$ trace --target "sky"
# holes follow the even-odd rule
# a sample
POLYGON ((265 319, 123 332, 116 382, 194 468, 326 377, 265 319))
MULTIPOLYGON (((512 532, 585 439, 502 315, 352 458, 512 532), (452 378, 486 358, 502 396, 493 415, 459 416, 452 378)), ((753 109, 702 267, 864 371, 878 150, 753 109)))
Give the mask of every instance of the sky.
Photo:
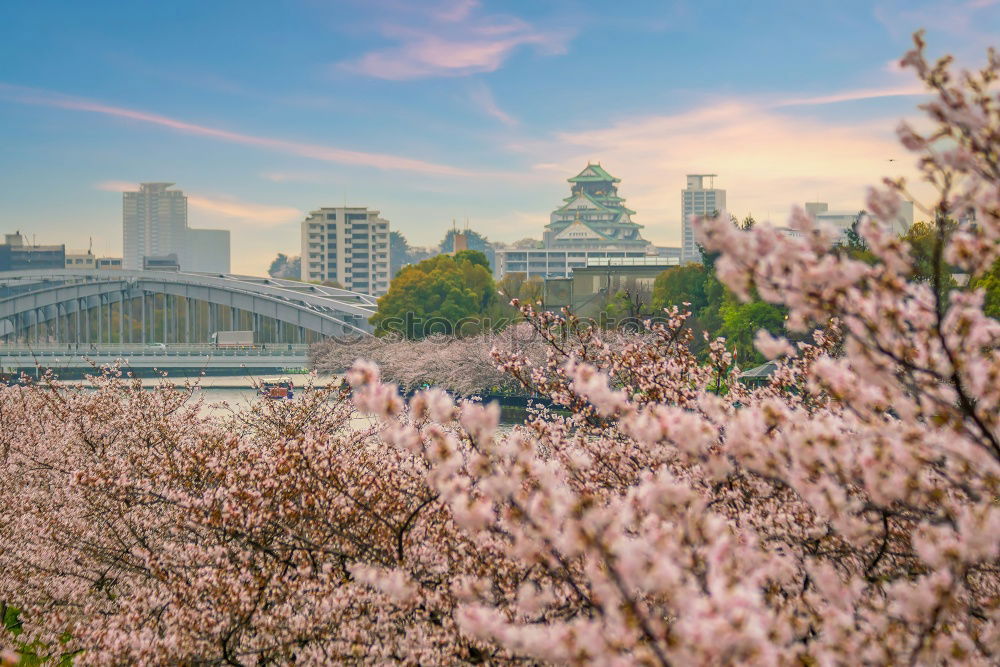
POLYGON ((896 144, 894 130, 924 99, 912 73, 897 67, 915 29, 926 28, 930 55, 953 53, 962 64, 976 66, 1000 33, 1000 0, 754 0, 631 0, 615 3, 579 0, 171 0, 7 0, 0 29, 0 227, 49 243, 121 256, 121 191, 143 181, 172 181, 189 196, 189 225, 232 230, 232 271, 261 276, 276 253, 299 254, 299 222, 312 209, 346 204, 376 209, 414 245, 435 245, 455 221, 502 243, 541 235, 549 214, 569 192, 566 180, 594 161, 622 180, 619 188, 648 239, 659 245, 680 245, 680 194, 686 173, 715 173, 733 214, 782 223, 793 205, 824 200, 834 209, 862 209, 866 187, 885 176, 912 175, 913 157, 896 144))

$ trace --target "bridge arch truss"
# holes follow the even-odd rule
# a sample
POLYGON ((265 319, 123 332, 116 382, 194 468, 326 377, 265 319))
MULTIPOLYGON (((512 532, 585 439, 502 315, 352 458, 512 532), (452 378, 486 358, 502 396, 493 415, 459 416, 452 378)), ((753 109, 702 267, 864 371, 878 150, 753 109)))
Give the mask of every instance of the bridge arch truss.
POLYGON ((257 343, 309 343, 323 338, 369 336, 373 330, 367 319, 375 312, 375 297, 355 292, 286 280, 215 274, 198 274, 167 271, 32 270, 0 273, 0 339, 8 343, 126 344, 173 343, 197 344, 210 342, 212 332, 253 329, 257 343))

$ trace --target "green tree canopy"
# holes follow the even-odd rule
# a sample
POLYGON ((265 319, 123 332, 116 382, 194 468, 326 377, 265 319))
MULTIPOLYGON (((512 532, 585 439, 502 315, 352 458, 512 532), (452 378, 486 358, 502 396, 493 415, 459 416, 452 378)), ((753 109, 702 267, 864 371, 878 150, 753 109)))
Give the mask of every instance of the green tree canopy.
POLYGON ((487 270, 491 270, 490 263, 485 254, 481 250, 468 249, 457 252, 454 256, 457 261, 467 260, 473 264, 485 267, 487 270))
POLYGON ((996 260, 993 264, 990 270, 976 278, 970 285, 974 288, 979 288, 984 289, 985 293, 984 310, 985 314, 996 319, 1000 319, 1000 260, 996 260))
POLYGON ((499 314, 497 289, 482 253, 474 252, 468 253, 460 252, 457 256, 439 255, 402 268, 398 275, 391 281, 388 293, 379 299, 377 312, 370 320, 375 327, 377 336, 395 332, 411 339, 421 338, 433 333, 460 334, 477 332, 488 326, 487 318, 499 314))
POLYGON ((275 278, 290 279, 298 280, 300 277, 300 268, 301 264, 298 256, 289 257, 283 253, 278 253, 276 257, 271 263, 268 270, 268 275, 275 278))
POLYGON ((753 342, 758 330, 763 329, 774 335, 784 334, 785 316, 784 309, 756 298, 744 303, 739 302, 735 296, 728 294, 720 310, 722 325, 717 334, 725 337, 730 348, 736 351, 739 364, 745 368, 762 363, 766 360, 755 348, 753 342))
MULTIPOLYGON (((946 238, 950 236, 953 230, 957 226, 954 221, 946 220, 940 229, 932 222, 920 221, 913 224, 902 238, 910 245, 913 268, 912 277, 918 281, 931 281, 935 271, 935 249, 941 242, 939 234, 946 238)), ((942 276, 949 280, 953 268, 948 266, 942 258, 938 258, 941 263, 941 270, 942 276)))
POLYGON ((652 300, 653 311, 659 312, 663 309, 675 305, 683 311, 685 302, 690 303, 689 310, 696 315, 707 305, 707 298, 705 288, 709 270, 704 265, 692 263, 686 265, 668 269, 661 273, 654 281, 652 300))

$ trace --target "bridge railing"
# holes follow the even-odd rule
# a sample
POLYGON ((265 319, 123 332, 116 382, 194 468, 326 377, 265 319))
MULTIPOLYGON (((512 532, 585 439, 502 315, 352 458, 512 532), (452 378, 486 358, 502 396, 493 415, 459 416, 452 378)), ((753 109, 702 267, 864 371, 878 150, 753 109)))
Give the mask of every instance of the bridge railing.
POLYGON ((307 354, 309 346, 304 344, 260 344, 252 346, 215 346, 211 344, 181 344, 159 345, 123 344, 102 345, 78 344, 46 344, 33 346, 0 344, 0 357, 33 357, 42 358, 68 356, 145 356, 180 357, 188 356, 207 357, 301 357, 307 354))

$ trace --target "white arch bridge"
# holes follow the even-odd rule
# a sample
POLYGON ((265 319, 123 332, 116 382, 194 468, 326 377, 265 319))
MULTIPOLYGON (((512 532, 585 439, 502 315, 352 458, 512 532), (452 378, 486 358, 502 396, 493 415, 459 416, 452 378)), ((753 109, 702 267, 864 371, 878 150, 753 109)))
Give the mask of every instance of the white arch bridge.
POLYGON ((358 338, 371 335, 372 327, 367 320, 376 311, 376 297, 356 292, 288 280, 233 275, 188 273, 172 271, 66 270, 0 271, 0 339, 9 346, 70 345, 197 345, 210 343, 212 334, 219 331, 253 330, 255 344, 303 345, 328 337, 358 338))

